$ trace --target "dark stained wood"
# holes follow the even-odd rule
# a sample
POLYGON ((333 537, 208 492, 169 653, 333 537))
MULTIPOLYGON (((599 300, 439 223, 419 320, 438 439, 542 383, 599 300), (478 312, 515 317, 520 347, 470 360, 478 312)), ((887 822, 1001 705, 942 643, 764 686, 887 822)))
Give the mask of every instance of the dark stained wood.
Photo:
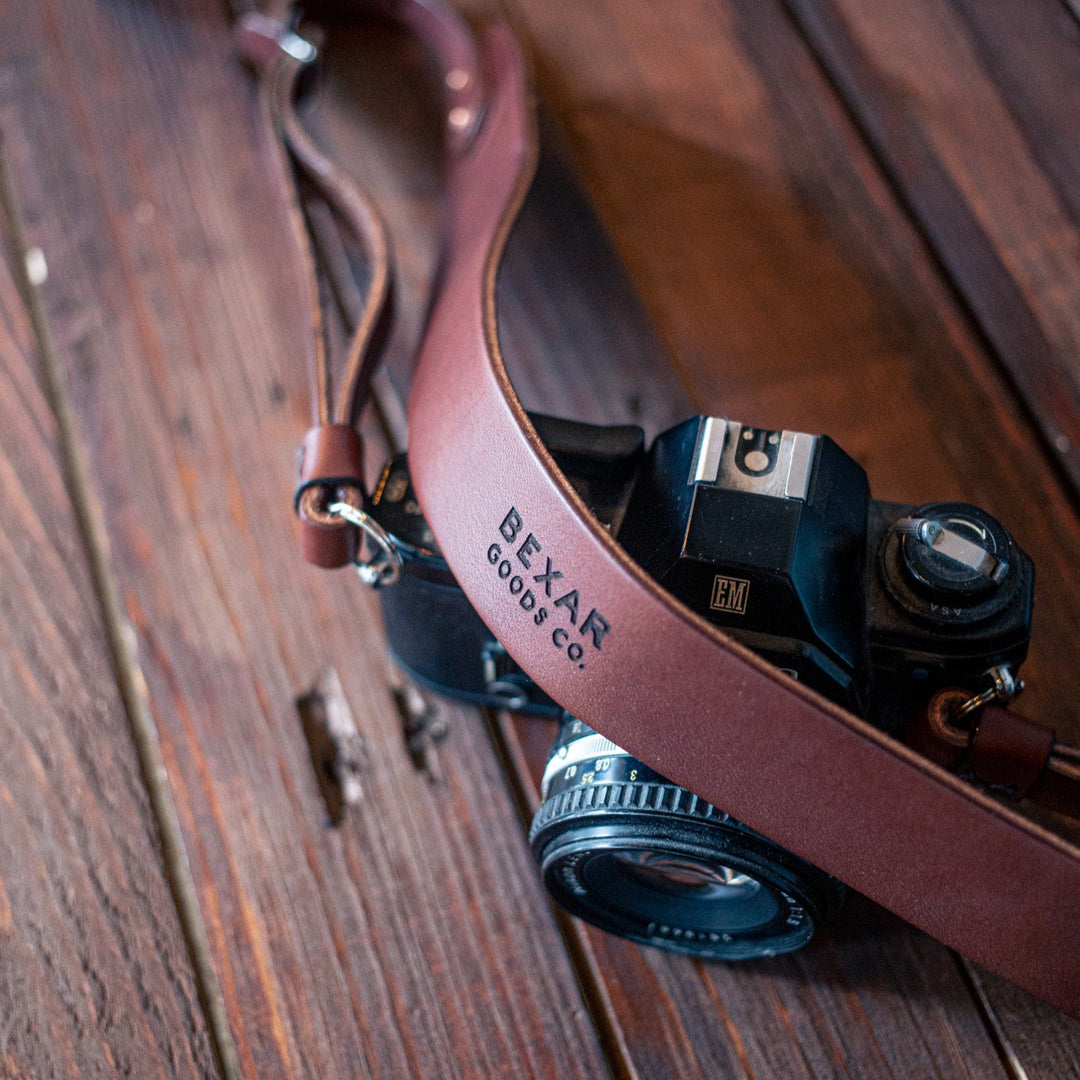
MULTIPOLYGON (((245 1076, 995 1077, 1080 1075, 1080 1027, 857 897, 843 920, 802 953, 754 965, 705 964, 640 948, 551 914, 522 833, 551 725, 496 719, 494 745, 475 712, 433 701, 450 734, 437 748, 437 784, 409 761, 373 599, 350 577, 303 568, 287 524, 293 454, 308 414, 302 295, 256 130, 252 88, 234 64, 222 14, 211 0, 164 0, 156 5, 50 4, 0 15, 3 117, 18 133, 15 160, 33 237, 49 254, 48 304, 148 686, 241 1070, 245 1076), (334 668, 363 743, 362 799, 330 830, 295 701, 334 668)), ((877 88, 826 79, 819 58, 847 6, 796 5, 819 53, 809 51, 778 0, 698 0, 672 5, 506 0, 502 7, 532 47, 541 87, 630 275, 597 236, 587 210, 553 165, 514 232, 501 285, 502 338, 527 405, 584 419, 641 422, 654 432, 693 409, 833 435, 867 467, 877 495, 901 500, 965 497, 1001 515, 1036 559, 1042 583, 1025 707, 1079 737, 1080 670, 1061 644, 1080 637, 1080 525, 1032 424, 982 343, 1029 342, 1033 331, 1075 333, 1077 321, 1042 258, 1062 240, 1049 218, 988 199, 980 228, 1024 247, 1025 259, 963 283, 921 210, 914 226, 850 116, 860 94, 899 130, 948 106, 932 84, 913 105, 875 106, 877 88), (631 293, 631 279, 658 331, 651 331, 631 293)), ((389 35, 364 31, 331 45, 327 88, 312 106, 311 127, 383 199, 398 247, 402 327, 390 365, 404 379, 438 243, 437 122, 389 35)), ((46 820, 35 841, 56 882, 25 900, 54 969, 33 954, 9 970, 72 1011, 77 1038, 33 1029, 9 1062, 0 1019, 0 1075, 105 1070, 87 1048, 116 1014, 65 974, 86 946, 48 906, 100 874, 158 865, 125 832, 148 818, 139 778, 118 766, 123 782, 78 820, 97 845, 59 844, 46 820)), ((993 35, 972 4, 963 19, 1009 92, 1017 123, 1064 206, 1072 159, 1064 122, 1022 83, 1040 48, 993 35)), ((125 1023, 147 1013, 145 1076, 170 1030, 178 1041, 173 1073, 207 1072, 207 1048, 182 955, 160 944, 121 958, 136 972, 167 955, 165 985, 148 978, 125 1023)), ((2 445, 24 484, 57 484, 47 458, 49 420, 21 361, 2 445), (25 480, 18 452, 39 448, 25 480)), ((28 619, 4 655, 38 672, 40 630, 55 623, 96 636, 77 603, 28 619)), ((933 46, 938 72, 952 64, 949 43, 896 27, 912 57, 933 46)), ((23 759, 0 761, 0 785, 48 792, 23 759)), ((158 874, 156 892, 135 878, 140 909, 173 926, 158 874)), ((26 870, 8 851, 5 815, 0 872, 8 897, 26 870)), ((78 771, 96 762, 89 749, 69 766, 73 792, 99 794, 78 771)), ((880 35, 865 64, 890 70, 895 40, 880 35)), ((26 514, 4 527, 14 553, 35 522, 26 514)), ((954 24, 949 0, 921 0, 919 11, 954 24)), ((5 334, 29 348, 12 304, 5 334)), ((107 673, 95 676, 105 701, 115 696, 107 673)), ((1053 53, 1053 71, 1073 62, 1064 46, 1053 53)), ((1036 26, 1044 35, 1054 8, 1042 5, 1036 26)), ((985 206, 962 187, 965 214, 985 206)), ((70 543, 61 514, 48 533, 70 543)))
POLYGON ((1080 1054, 1074 1021, 1033 1001, 1029 996, 999 977, 986 972, 974 970, 971 977, 976 991, 985 1001, 998 1039, 1007 1057, 1019 1065, 1027 1077, 1072 1077, 1080 1075, 1080 1054))
MULTIPOLYGON (((187 952, 165 874, 156 830, 125 712, 114 679, 89 569, 65 486, 56 429, 41 389, 37 347, 24 304, 12 275, 11 222, 1 221, 4 257, 0 265, 0 482, 5 510, 0 518, 0 1076, 195 1078, 218 1075, 187 952)), ((26 134, 4 124, 8 145, 22 143, 26 134)))
POLYGON ((439 750, 443 783, 433 784, 410 763, 389 686, 376 601, 349 574, 325 575, 301 566, 289 518, 294 454, 308 407, 302 290, 283 251, 286 221, 267 179, 269 162, 256 137, 253 85, 232 57, 227 26, 214 2, 155 5, 49 5, 8 17, 5 38, 33 57, 12 113, 27 137, 18 172, 27 195, 32 239, 50 254, 48 307, 109 531, 116 572, 135 634, 242 1073, 250 1077, 604 1076, 607 1070, 482 723, 476 713, 447 709, 452 734, 439 750), (330 829, 294 702, 328 666, 336 667, 369 756, 362 803, 339 830, 330 829))
POLYGON ((1058 0, 1024 3, 929 0, 894 9, 855 0, 791 0, 789 5, 868 140, 1045 433, 1075 487, 1080 478, 1080 342, 1076 313, 1080 295, 1078 175, 1080 163, 1075 137, 1080 108, 1075 90, 1080 73, 1080 21, 1075 10, 1058 0))

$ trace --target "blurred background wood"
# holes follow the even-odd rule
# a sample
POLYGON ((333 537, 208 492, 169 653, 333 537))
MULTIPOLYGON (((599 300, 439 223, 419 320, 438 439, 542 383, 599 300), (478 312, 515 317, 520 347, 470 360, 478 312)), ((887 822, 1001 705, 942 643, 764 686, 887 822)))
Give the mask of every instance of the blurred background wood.
MULTIPOLYGON (((351 577, 302 567, 288 520, 293 457, 308 411, 302 296, 256 126, 253 85, 232 56, 225 13, 211 0, 10 6, 0 14, 0 119, 31 236, 50 266, 44 293, 94 491, 107 518, 113 574, 131 620, 241 1076, 1060 1077, 1080 1075, 1080 1027, 862 900, 801 954, 746 966, 706 964, 637 948, 552 913, 523 836, 550 727, 431 702, 450 732, 438 746, 438 783, 410 761, 374 602, 351 577), (334 667, 363 743, 362 800, 330 829, 295 701, 334 667)), ((672 6, 509 0, 469 9, 510 18, 532 55, 543 100, 587 194, 552 160, 515 231, 499 288, 504 343, 526 405, 583 419, 643 422, 652 432, 695 409, 833 436, 866 466, 877 497, 909 501, 964 497, 1001 516, 1036 560, 1041 588, 1024 708, 1079 738, 1080 669, 1065 646, 1080 637, 1080 536, 1071 452, 1077 443, 1074 148, 1078 24, 1063 2, 1034 0, 1022 23, 1006 5, 926 0, 904 17, 867 2, 695 0, 672 6)), ((14 941, 0 987, 0 1075, 81 1075, 123 1059, 140 1075, 212 1075, 215 1069, 149 816, 60 484, 49 416, 34 385, 32 340, 16 289, 3 280, 7 492, 48 491, 47 504, 8 495, 4 728, 0 948, 14 941), (32 738, 74 750, 35 767, 32 738), (68 630, 37 644, 62 611, 68 630), (20 671, 38 672, 30 703, 20 671)), ((379 194, 398 246, 401 326, 390 368, 402 387, 437 248, 439 180, 433 89, 417 51, 384 29, 345 29, 333 36, 307 121, 321 140, 379 194)))

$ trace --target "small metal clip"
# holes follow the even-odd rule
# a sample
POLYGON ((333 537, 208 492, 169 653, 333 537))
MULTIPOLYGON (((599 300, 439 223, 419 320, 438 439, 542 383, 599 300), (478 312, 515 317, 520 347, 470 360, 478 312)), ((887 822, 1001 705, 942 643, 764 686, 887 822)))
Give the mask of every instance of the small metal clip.
POLYGON ((951 718, 954 723, 995 701, 1005 705, 1009 704, 1023 688, 1023 682, 1015 679, 1008 665, 999 665, 989 669, 985 674, 993 682, 990 687, 959 705, 953 712, 951 718))
POLYGON ((373 588, 378 588, 396 583, 401 577, 402 557, 389 533, 363 509, 349 502, 339 500, 326 505, 327 512, 359 528, 375 549, 374 555, 369 559, 358 556, 353 562, 358 575, 363 582, 373 588))
POLYGON ((313 63, 317 56, 316 46, 276 19, 255 11, 244 12, 238 21, 235 33, 235 39, 242 58, 258 70, 266 70, 274 60, 279 51, 301 64, 306 65, 313 63))

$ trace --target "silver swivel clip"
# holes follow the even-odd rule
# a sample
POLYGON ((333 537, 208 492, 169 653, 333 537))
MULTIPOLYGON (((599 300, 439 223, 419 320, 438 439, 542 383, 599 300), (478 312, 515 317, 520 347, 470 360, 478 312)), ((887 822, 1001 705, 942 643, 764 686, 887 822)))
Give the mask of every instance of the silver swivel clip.
POLYGON ((989 669, 985 674, 991 681, 991 687, 975 695, 957 707, 952 718, 954 722, 959 721, 973 713, 994 702, 1004 705, 1009 704, 1023 688, 1023 682, 1015 679, 1011 669, 1008 665, 998 665, 989 669))
POLYGON ((394 584, 401 578, 402 558, 390 534, 362 508, 354 505, 350 502, 337 501, 327 505, 327 511, 360 529, 366 543, 362 544, 353 563, 358 576, 363 583, 373 588, 378 588, 394 584), (364 556, 363 551, 369 544, 373 551, 370 558, 364 556))
POLYGON ((304 516, 322 525, 334 525, 342 521, 359 528, 362 539, 352 563, 361 581, 372 588, 378 588, 396 583, 401 576, 402 558, 393 538, 362 506, 363 495, 358 488, 351 486, 338 486, 334 501, 327 501, 327 490, 314 483, 300 494, 300 508, 304 516))

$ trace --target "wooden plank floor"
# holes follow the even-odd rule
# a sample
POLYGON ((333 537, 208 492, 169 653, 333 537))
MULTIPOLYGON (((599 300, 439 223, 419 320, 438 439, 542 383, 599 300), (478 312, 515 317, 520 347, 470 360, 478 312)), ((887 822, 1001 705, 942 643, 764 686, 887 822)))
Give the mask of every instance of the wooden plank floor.
MULTIPOLYGON (((40 294, 75 430, 67 457, 37 364, 42 344, 17 274, 0 276, 0 439, 6 511, 0 536, 0 601, 5 612, 0 720, 0 1077, 88 1076, 403 1077, 1080 1077, 1080 1026, 858 898, 805 952, 755 965, 705 964, 634 946, 555 915, 539 885, 524 836, 549 727, 432 702, 451 733, 438 747, 438 779, 414 767, 405 745, 374 600, 347 574, 321 574, 299 564, 289 513, 294 452, 308 413, 302 297, 256 127, 253 85, 232 56, 226 16, 215 0, 41 2, 0 8, 0 134, 27 235, 49 266, 40 294), (364 743, 363 800, 330 829, 294 701, 333 666, 364 743), (86 549, 85 510, 104 521, 107 563, 95 569, 86 549), (108 644, 108 595, 120 597, 120 643, 108 644), (142 700, 160 751, 160 773, 139 724, 142 700)), ((964 497, 1001 516, 1036 560, 1041 587, 1024 706, 1080 740, 1079 585, 1080 324, 1076 120, 1080 22, 1063 0, 1022 5, 926 0, 896 10, 864 0, 695 0, 675 5, 509 0, 470 8, 510 18, 532 54, 540 90, 615 247, 608 247, 572 182, 551 164, 514 237, 501 283, 504 342, 526 404, 588 420, 638 420, 654 431, 694 410, 832 435, 867 467, 876 496, 910 502, 964 497)), ((309 123, 383 198, 398 244, 404 333, 391 361, 402 382, 436 249, 438 168, 414 62, 384 32, 338 36, 309 123)), ((2 223, 9 267, 15 233, 2 223)))
POLYGON ((0 1076, 88 1076, 202 1077, 215 1075, 213 1056, 195 980, 159 853, 157 832, 114 673, 76 516, 66 493, 56 426, 41 388, 32 332, 18 288, 6 262, 0 274, 0 471, 5 503, 0 528, 0 1015, 0 1076))

